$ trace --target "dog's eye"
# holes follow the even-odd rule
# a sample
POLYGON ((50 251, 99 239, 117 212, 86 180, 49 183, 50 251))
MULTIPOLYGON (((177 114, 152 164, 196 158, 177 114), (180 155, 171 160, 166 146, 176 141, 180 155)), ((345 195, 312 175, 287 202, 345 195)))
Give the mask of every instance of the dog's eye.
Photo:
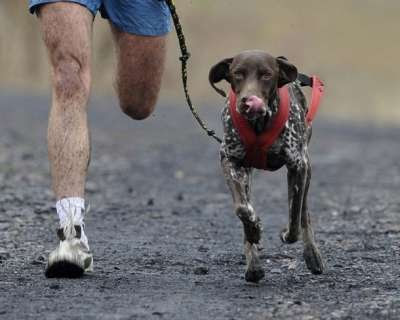
POLYGON ((241 72, 235 72, 233 75, 235 79, 235 80, 239 81, 244 79, 244 74, 241 72))
POLYGON ((267 80, 271 79, 271 76, 273 76, 269 73, 264 73, 261 75, 261 79, 263 80, 267 80))

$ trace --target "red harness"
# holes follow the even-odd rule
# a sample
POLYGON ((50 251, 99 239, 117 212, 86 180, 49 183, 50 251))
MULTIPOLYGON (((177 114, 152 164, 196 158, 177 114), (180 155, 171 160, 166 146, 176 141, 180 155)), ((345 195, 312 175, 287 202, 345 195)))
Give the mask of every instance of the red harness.
MULTIPOLYGON (((272 120, 271 123, 261 134, 257 135, 249 123, 236 109, 236 94, 231 90, 229 94, 229 106, 234 126, 237 130, 246 150, 246 155, 243 164, 246 167, 254 167, 254 168, 267 170, 267 152, 282 132, 289 117, 290 107, 290 98, 287 84, 279 89, 280 104, 277 113, 272 120)), ((314 118, 318 109, 324 88, 323 84, 317 76, 312 76, 312 91, 311 102, 306 117, 307 124, 310 124, 314 118)))

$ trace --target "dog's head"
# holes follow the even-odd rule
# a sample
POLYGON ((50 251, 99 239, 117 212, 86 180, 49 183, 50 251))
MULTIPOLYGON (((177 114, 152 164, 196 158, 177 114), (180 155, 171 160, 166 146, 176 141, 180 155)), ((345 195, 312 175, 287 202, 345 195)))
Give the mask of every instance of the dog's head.
POLYGON ((212 67, 209 73, 209 80, 213 88, 219 93, 224 95, 223 91, 214 85, 222 80, 228 81, 237 98, 237 111, 243 115, 247 120, 256 120, 267 115, 271 115, 271 110, 269 110, 269 106, 272 101, 276 97, 277 89, 288 83, 296 80, 297 76, 297 68, 288 62, 286 58, 282 57, 276 58, 263 51, 255 50, 250 51, 245 51, 231 58, 227 58, 221 61, 212 67))

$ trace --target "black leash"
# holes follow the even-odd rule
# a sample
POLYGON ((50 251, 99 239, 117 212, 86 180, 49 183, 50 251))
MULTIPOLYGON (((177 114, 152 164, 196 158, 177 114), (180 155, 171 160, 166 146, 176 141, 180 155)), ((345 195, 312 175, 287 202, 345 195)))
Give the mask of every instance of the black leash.
POLYGON ((169 8, 172 17, 176 32, 181 52, 181 57, 179 58, 181 62, 181 67, 182 79, 183 87, 186 98, 186 100, 190 110, 200 126, 210 137, 214 138, 217 142, 222 143, 222 140, 216 135, 214 130, 208 128, 205 123, 200 117, 197 112, 194 105, 193 105, 189 94, 187 82, 187 62, 190 58, 190 54, 187 49, 185 38, 179 18, 173 0, 164 0, 169 8))

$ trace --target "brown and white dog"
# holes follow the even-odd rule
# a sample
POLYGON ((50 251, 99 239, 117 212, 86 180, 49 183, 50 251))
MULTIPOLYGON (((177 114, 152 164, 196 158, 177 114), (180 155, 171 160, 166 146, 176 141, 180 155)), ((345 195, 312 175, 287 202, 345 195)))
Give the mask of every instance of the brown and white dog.
POLYGON ((308 110, 298 77, 297 68, 282 57, 276 58, 262 51, 255 50, 243 52, 231 58, 224 59, 212 67, 209 74, 209 81, 216 91, 224 96, 223 91, 214 85, 223 79, 230 83, 231 91, 227 104, 222 113, 224 135, 220 153, 223 172, 233 197, 235 212, 244 225, 244 242, 247 265, 245 275, 246 281, 257 282, 263 278, 265 273, 259 260, 259 248, 262 229, 260 219, 256 215, 250 200, 250 183, 252 171, 254 167, 274 171, 285 165, 288 171, 287 175, 289 202, 289 221, 287 226, 281 233, 281 240, 285 243, 295 243, 301 235, 304 243, 304 259, 309 270, 314 274, 323 274, 324 264, 314 239, 307 202, 307 197, 311 176, 311 167, 308 146, 312 131, 311 122, 307 120, 308 110), (276 119, 280 117, 283 98, 279 89, 284 88, 288 94, 287 115, 282 124, 275 139, 267 147, 252 151, 253 155, 259 156, 256 162, 248 159, 249 147, 243 132, 240 131, 235 120, 239 116, 251 130, 256 139, 275 126, 276 119))

